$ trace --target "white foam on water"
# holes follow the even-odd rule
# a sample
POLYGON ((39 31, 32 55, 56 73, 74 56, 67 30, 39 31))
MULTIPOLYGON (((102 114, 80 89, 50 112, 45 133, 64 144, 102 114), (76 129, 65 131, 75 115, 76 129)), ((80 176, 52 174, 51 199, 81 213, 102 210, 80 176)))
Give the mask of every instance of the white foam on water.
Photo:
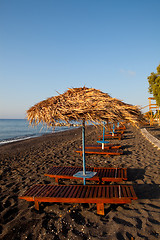
POLYGON ((0 145, 1 145, 9 143, 13 143, 14 142, 26 140, 32 138, 37 137, 39 136, 34 136, 30 137, 26 137, 14 139, 9 139, 0 141, 0 145))

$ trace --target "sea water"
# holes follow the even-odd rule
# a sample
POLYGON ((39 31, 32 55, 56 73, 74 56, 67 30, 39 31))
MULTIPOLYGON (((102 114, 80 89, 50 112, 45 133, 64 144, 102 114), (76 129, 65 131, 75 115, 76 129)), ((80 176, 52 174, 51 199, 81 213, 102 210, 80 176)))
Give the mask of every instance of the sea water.
POLYGON ((60 127, 56 127, 55 129, 45 127, 40 124, 38 126, 34 127, 30 126, 27 120, 25 119, 0 119, 0 145, 17 141, 24 140, 26 139, 40 136, 44 134, 55 132, 64 131, 69 129, 69 128, 64 126, 60 127))

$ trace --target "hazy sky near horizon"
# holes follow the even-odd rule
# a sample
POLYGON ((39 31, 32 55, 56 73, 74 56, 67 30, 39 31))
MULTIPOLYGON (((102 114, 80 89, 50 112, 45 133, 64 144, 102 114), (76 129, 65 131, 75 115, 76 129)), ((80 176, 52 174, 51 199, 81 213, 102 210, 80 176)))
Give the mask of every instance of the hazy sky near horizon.
POLYGON ((96 88, 130 104, 142 106, 148 105, 148 82, 147 78, 151 72, 156 72, 156 68, 160 63, 160 33, 159 29, 160 21, 159 13, 160 7, 160 0, 136 0, 132 1, 124 0, 53 0, 0 0, 0 118, 24 118, 27 109, 38 102, 52 96, 65 92, 68 88, 85 86, 96 88))

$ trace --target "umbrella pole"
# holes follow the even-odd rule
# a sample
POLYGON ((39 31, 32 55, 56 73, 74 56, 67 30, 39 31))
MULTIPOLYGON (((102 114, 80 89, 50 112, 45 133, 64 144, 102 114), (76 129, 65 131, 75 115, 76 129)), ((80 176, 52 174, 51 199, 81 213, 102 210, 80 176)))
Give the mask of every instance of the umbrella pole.
MULTIPOLYGON (((86 171, 85 160, 85 120, 83 120, 82 133, 82 147, 83 161, 83 175, 86 175, 86 171)), ((84 186, 85 184, 85 177, 84 179, 84 186)))
POLYGON ((115 130, 115 124, 113 124, 112 136, 114 136, 115 130))
POLYGON ((102 148, 104 151, 104 147, 105 135, 105 122, 103 122, 103 139, 102 148))
POLYGON ((105 121, 103 124, 103 140, 104 142, 105 132, 105 121))
POLYGON ((82 147, 83 163, 83 171, 80 171, 74 174, 73 176, 76 177, 83 178, 84 186, 86 183, 86 179, 91 178, 96 175, 97 172, 87 171, 86 172, 85 159, 85 120, 83 120, 82 129, 82 147))
POLYGON ((115 124, 113 124, 113 133, 115 133, 115 124))

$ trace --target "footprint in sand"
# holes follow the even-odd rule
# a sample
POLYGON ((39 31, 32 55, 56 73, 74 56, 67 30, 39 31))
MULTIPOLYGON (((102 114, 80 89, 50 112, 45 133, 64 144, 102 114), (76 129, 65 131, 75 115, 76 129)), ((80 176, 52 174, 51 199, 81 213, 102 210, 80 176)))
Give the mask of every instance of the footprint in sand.
POLYGON ((16 207, 13 208, 8 210, 3 216, 3 220, 4 224, 5 224, 13 220, 16 216, 17 214, 18 216, 18 208, 16 207))
POLYGON ((132 227, 135 226, 131 223, 122 219, 115 217, 113 217, 113 220, 118 224, 122 224, 124 226, 132 227))

